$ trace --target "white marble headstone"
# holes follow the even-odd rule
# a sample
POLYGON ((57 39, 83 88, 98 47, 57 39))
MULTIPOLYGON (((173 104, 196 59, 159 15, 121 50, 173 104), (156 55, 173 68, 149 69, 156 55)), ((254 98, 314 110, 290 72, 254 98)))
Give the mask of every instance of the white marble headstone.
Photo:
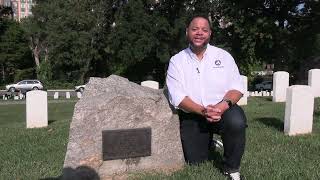
POLYGON ((59 97, 59 92, 55 92, 54 95, 54 99, 58 99, 59 97))
POLYGON ((312 89, 315 97, 320 97, 320 69, 312 69, 308 71, 308 85, 311 86, 312 89))
POLYGON ((66 92, 66 99, 70 99, 70 92, 66 92))
POLYGON ((159 89, 159 83, 156 81, 149 80, 141 82, 141 86, 143 86, 155 89, 159 89))
POLYGON ((247 105, 247 98, 249 93, 248 90, 248 81, 246 76, 241 75, 243 82, 244 88, 244 92, 245 92, 241 98, 238 102, 237 104, 240 105, 247 105))
POLYGON ((275 72, 273 76, 273 99, 272 97, 273 102, 285 102, 286 100, 286 93, 287 89, 289 86, 289 73, 284 71, 277 71, 279 72, 275 72))
POLYGON ((47 96, 47 92, 38 90, 33 90, 35 91, 30 91, 26 93, 26 122, 27 128, 34 128, 47 127, 48 125, 48 119, 47 96))
POLYGON ((312 93, 312 90, 310 86, 302 85, 293 85, 295 86, 290 86, 287 90, 287 97, 285 109, 284 132, 289 135, 307 134, 312 132, 313 117, 314 105, 314 97, 312 93))

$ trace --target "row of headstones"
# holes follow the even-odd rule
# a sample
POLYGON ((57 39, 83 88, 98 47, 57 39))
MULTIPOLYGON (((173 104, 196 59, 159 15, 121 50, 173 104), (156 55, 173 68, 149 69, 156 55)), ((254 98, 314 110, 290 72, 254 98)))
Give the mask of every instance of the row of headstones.
MULTIPOLYGON (((59 92, 55 92, 54 95, 54 99, 59 99, 59 92)), ((70 97, 70 92, 66 92, 65 94, 65 98, 68 99, 70 99, 71 95, 70 97)), ((81 92, 77 92, 77 98, 80 98, 78 99, 82 98, 82 93, 81 92)))
MULTIPOLYGON (((320 81, 316 81, 316 77, 320 78, 320 69, 314 69, 309 71, 309 77, 308 82, 309 86, 303 85, 299 85, 289 86, 289 73, 283 71, 275 72, 273 78, 273 89, 274 87, 273 100, 275 102, 282 102, 286 101, 285 116, 285 122, 284 129, 285 133, 290 135, 310 133, 312 131, 314 98, 320 96, 320 81)), ((27 111, 27 128, 39 127, 43 127, 47 126, 48 122, 47 105, 47 92, 43 91, 31 91, 27 93, 26 107, 27 111)), ((159 89, 159 83, 155 81, 145 81, 141 83, 141 85, 156 89, 159 89)), ((247 93, 245 93, 238 103, 240 105, 247 105, 248 90, 247 93)), ((247 77, 243 76, 244 81, 245 85, 245 89, 247 89, 247 77)))
POLYGON ((261 92, 257 91, 253 91, 255 92, 249 92, 249 96, 273 96, 273 91, 269 92, 270 91, 259 91, 261 92))
MULTIPOLYGON (((13 96, 13 99, 16 100, 20 100, 25 99, 25 97, 21 92, 19 95, 15 96, 13 96)), ((71 97, 70 92, 66 92, 65 94, 65 98, 68 99, 72 98, 71 97)), ((53 98, 55 99, 59 99, 60 95, 59 97, 59 92, 55 92, 53 98)), ((77 98, 80 98, 78 99, 82 98, 82 94, 81 92, 77 92, 77 98)), ((4 95, 2 96, 3 100, 7 100, 9 99, 8 96, 4 95)))
MULTIPOLYGON (((284 71, 281 71, 274 73, 273 80, 274 94, 273 101, 276 102, 285 102, 287 98, 287 89, 289 86, 289 73, 284 71)), ((320 97, 320 80, 319 82, 320 74, 320 69, 310 69, 308 73, 308 86, 310 90, 310 93, 313 94, 314 97, 320 97)))
MULTIPOLYGON (((17 95, 19 96, 13 96, 13 99, 16 100, 20 100, 25 98, 26 97, 22 94, 17 95)), ((10 99, 10 96, 4 95, 2 97, 3 100, 7 100, 10 99)))
MULTIPOLYGON (((284 71, 275 72, 273 76, 273 90, 270 95, 272 96, 272 102, 285 102, 285 109, 284 132, 289 135, 307 134, 312 132, 313 119, 314 107, 314 97, 320 97, 320 80, 319 82, 320 74, 320 69, 311 69, 308 73, 308 85, 293 85, 289 87, 289 73, 284 71)), ((247 98, 249 93, 245 93, 238 103, 240 105, 247 105, 247 98)), ((243 81, 247 90, 247 77, 243 75, 243 81)))
MULTIPOLYGON (((289 73, 284 71, 279 71, 274 73, 273 78, 273 91, 269 92, 267 91, 257 92, 259 91, 251 92, 247 92, 248 86, 247 76, 242 76, 243 81, 246 92, 243 96, 239 101, 238 104, 241 105, 247 105, 247 97, 250 96, 272 96, 273 98, 272 97, 273 102, 286 102, 287 97, 286 93, 287 89, 289 86, 289 73)), ((320 97, 320 81, 318 80, 320 77, 320 69, 310 69, 308 73, 308 87, 306 84, 305 86, 310 89, 310 93, 315 97, 320 97)))
POLYGON ((320 97, 320 80, 319 82, 320 74, 320 69, 311 69, 308 73, 308 85, 293 85, 289 87, 289 73, 287 72, 281 71, 274 73, 273 82, 274 89, 273 102, 285 102, 284 132, 289 135, 306 134, 311 133, 313 124, 314 102, 314 97, 320 97))

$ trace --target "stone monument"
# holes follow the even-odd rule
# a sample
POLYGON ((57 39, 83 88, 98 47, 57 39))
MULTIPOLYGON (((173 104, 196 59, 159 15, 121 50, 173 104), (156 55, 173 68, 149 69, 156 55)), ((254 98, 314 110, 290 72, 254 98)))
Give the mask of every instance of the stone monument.
POLYGON ((107 78, 90 78, 85 91, 81 99, 77 102, 70 127, 69 140, 64 165, 65 168, 76 168, 80 166, 87 166, 94 169, 99 175, 101 179, 111 179, 115 176, 135 172, 154 170, 169 172, 179 169, 184 165, 184 158, 180 139, 178 115, 170 107, 163 89, 158 90, 145 87, 139 85, 119 76, 112 75, 107 78), (114 147, 121 147, 114 151, 114 147), (109 151, 111 154, 104 154, 109 151), (112 153, 117 153, 114 157, 112 153), (143 148, 139 149, 140 144, 143 148), (142 154, 138 155, 142 150, 142 154))

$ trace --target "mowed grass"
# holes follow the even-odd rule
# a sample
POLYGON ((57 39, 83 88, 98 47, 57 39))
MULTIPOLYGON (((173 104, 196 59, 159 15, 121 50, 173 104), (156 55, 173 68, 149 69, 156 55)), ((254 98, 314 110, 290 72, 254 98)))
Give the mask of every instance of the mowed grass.
POLYGON ((37 179, 47 177, 58 177, 61 173, 62 167, 66 150, 67 140, 68 140, 69 126, 72 116, 75 103, 74 101, 59 103, 48 103, 48 117, 49 125, 47 128, 31 129, 26 129, 25 104, 0 104, 0 179, 37 179))
MULTIPOLYGON (((292 137, 287 136, 283 132, 283 121, 284 117, 285 103, 273 103, 269 97, 250 97, 248 105, 244 107, 248 120, 247 137, 247 144, 241 167, 242 174, 248 179, 309 179, 320 179, 320 98, 316 99, 312 134, 292 137)), ((72 116, 74 102, 66 102, 62 103, 52 103, 48 105, 49 109, 49 124, 48 128, 36 129, 25 129, 25 105, 21 104, 13 105, 0 105, 0 179, 36 179, 60 176, 67 146, 69 124, 72 116)), ((222 150, 212 151, 211 156, 213 160, 198 166, 186 166, 185 168, 170 175, 155 173, 140 173, 131 175, 131 179, 143 179, 147 180, 152 179, 167 179, 178 180, 191 179, 195 180, 226 179, 220 172, 222 154, 222 150)))
MULTIPOLYGON (((241 169, 241 173, 247 180, 258 180, 262 179, 271 180, 307 180, 320 180, 320 97, 315 100, 315 109, 312 134, 292 137, 287 136, 283 133, 284 121, 285 103, 273 103, 270 97, 250 97, 248 101, 248 105, 244 107, 248 121, 248 126, 246 135, 247 139, 246 147, 244 156, 242 160, 241 169)), ((162 174, 139 174, 134 176, 135 179, 156 180, 168 179, 173 180, 182 180, 187 179, 198 180, 227 179, 220 172, 223 150, 212 152, 213 161, 197 166, 189 166, 169 176, 162 174)))

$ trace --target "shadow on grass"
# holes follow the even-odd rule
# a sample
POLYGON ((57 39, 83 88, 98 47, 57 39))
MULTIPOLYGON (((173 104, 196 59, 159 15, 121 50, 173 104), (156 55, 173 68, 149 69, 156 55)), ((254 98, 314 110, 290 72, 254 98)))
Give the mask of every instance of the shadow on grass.
POLYGON ((266 125, 267 126, 274 128, 277 130, 282 132, 284 129, 284 124, 280 119, 276 118, 265 117, 263 118, 257 118, 256 120, 266 125))
POLYGON ((70 167, 64 168, 61 176, 57 177, 42 178, 39 180, 100 180, 100 178, 98 174, 95 170, 90 167, 86 166, 80 166, 74 169, 70 167))
POLYGON ((259 101, 272 101, 272 96, 254 96, 255 99, 259 99, 259 101))
POLYGON ((50 124, 56 121, 57 120, 48 120, 48 124, 50 124))
POLYGON ((270 97, 266 97, 266 101, 272 101, 272 96, 268 96, 270 97))
POLYGON ((218 152, 216 148, 212 149, 214 150, 210 150, 209 155, 209 160, 213 165, 216 168, 220 170, 218 171, 221 171, 223 167, 223 160, 222 155, 218 152))

